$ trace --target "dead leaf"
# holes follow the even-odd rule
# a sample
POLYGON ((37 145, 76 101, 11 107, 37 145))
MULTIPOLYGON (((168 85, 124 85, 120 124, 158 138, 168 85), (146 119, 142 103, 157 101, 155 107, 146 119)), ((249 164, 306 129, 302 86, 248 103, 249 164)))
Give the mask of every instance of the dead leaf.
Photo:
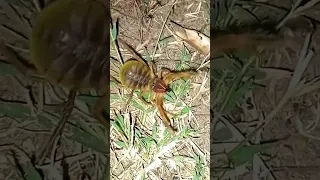
POLYGON ((185 28, 173 22, 169 25, 171 26, 170 30, 174 36, 178 39, 183 41, 190 45, 196 49, 202 54, 207 55, 210 53, 211 57, 216 57, 224 53, 228 53, 237 51, 242 50, 257 52, 257 48, 261 47, 266 48, 285 48, 296 49, 296 42, 289 38, 285 38, 274 35, 270 36, 257 33, 234 33, 222 31, 216 31, 212 38, 213 40, 211 45, 212 49, 210 52, 210 38, 203 34, 195 30, 185 28))
POLYGON ((210 38, 203 34, 195 30, 185 28, 181 26, 174 23, 173 23, 171 27, 173 27, 174 30, 173 31, 174 35, 180 39, 181 40, 187 43, 204 55, 208 55, 210 51, 210 38))

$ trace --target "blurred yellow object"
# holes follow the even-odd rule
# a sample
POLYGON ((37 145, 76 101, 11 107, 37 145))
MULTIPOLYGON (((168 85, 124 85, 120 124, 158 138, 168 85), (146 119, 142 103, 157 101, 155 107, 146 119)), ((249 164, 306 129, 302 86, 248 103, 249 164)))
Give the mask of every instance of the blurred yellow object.
POLYGON ((91 88, 100 89, 109 84, 109 63, 106 63, 107 57, 109 57, 109 31, 110 17, 108 8, 101 2, 93 0, 58 0, 49 4, 38 16, 34 25, 30 42, 31 60, 38 72, 43 75, 49 80, 69 88, 91 88))

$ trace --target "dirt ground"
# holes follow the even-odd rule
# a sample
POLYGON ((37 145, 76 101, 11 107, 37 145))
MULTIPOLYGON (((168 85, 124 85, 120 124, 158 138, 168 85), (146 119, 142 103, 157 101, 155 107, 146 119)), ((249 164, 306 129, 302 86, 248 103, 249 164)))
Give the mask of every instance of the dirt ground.
MULTIPOLYGON (((123 134, 114 123, 111 130, 111 147, 110 151, 111 175, 113 179, 188 179, 209 179, 209 164, 220 164, 216 159, 210 159, 210 153, 223 152, 242 140, 278 106, 287 91, 288 86, 293 77, 281 77, 276 74, 269 80, 264 82, 265 87, 256 86, 245 94, 245 100, 237 105, 235 111, 223 116, 225 124, 228 124, 229 131, 221 131, 219 144, 210 144, 210 82, 206 71, 198 77, 191 79, 190 88, 177 100, 179 107, 175 102, 165 101, 165 108, 176 115, 186 107, 192 107, 188 113, 175 117, 173 123, 180 131, 179 140, 167 137, 164 126, 155 108, 140 105, 135 95, 135 102, 130 105, 129 112, 122 111, 126 98, 122 98, 130 92, 117 87, 112 87, 111 115, 113 120, 122 117, 124 130, 123 134), (230 131, 239 135, 234 134, 230 136, 230 131)), ((72 116, 72 123, 68 123, 60 144, 54 147, 50 157, 43 166, 35 166, 31 163, 34 155, 49 138, 62 112, 61 104, 66 98, 67 91, 42 81, 27 78, 17 72, 14 67, 7 64, 6 56, 0 52, 0 179, 20 179, 22 173, 28 173, 30 178, 36 179, 37 175, 36 170, 42 170, 48 179, 63 179, 64 160, 67 162, 70 179, 100 179, 104 173, 106 157, 104 149, 107 139, 101 128, 88 112, 88 101, 77 99, 77 106, 72 116), (31 103, 43 100, 42 86, 44 90, 45 102, 43 106, 44 111, 36 116, 38 108, 31 103)), ((318 180, 320 166, 318 162, 319 156, 319 93, 318 80, 320 64, 317 60, 319 55, 318 43, 320 39, 318 28, 320 20, 318 16, 320 5, 315 1, 302 1, 300 6, 313 2, 312 6, 305 9, 303 15, 315 25, 314 33, 309 22, 302 18, 293 18, 286 24, 292 31, 293 39, 302 46, 308 34, 312 33, 310 47, 314 52, 311 60, 302 76, 310 80, 315 79, 314 91, 289 98, 262 131, 257 131, 251 143, 262 149, 255 155, 249 154, 256 149, 247 150, 239 155, 248 163, 225 173, 222 179, 243 179, 318 180), (267 142, 276 142, 266 149, 261 147, 267 142)), ((164 22, 168 25, 171 20, 187 28, 195 29, 209 36, 209 1, 198 0, 166 1, 112 0, 110 6, 112 22, 118 22, 117 35, 134 48, 146 59, 152 57, 156 46, 154 61, 159 69, 163 67, 174 69, 182 62, 193 69, 199 67, 204 57, 191 47, 185 44, 189 60, 183 61, 183 44, 175 39, 164 22)), ((35 8, 31 1, 23 0, 19 1, 0 1, 1 39, 8 43, 15 43, 16 49, 28 60, 27 39, 31 29, 28 21, 34 18, 29 7, 35 12, 35 8), (18 30, 16 34, 9 27, 18 30)), ((255 7, 254 15, 259 19, 270 19, 279 22, 286 16, 295 1, 258 0, 253 2, 235 1, 237 6, 250 10, 255 7)), ((289 72, 297 71, 300 49, 283 52, 272 51, 261 56, 260 67, 272 67, 289 72)), ((111 74, 116 76, 115 72, 119 70, 119 58, 115 48, 111 45, 110 49, 112 62, 116 64, 113 68, 111 74)), ((131 56, 126 50, 120 47, 120 52, 124 60, 131 56)), ((210 175, 222 175, 211 171, 210 175)))
MULTIPOLYGON (((105 147, 108 140, 97 121, 95 121, 88 110, 91 100, 86 101, 77 97, 76 104, 71 119, 67 125, 60 143, 55 145, 43 165, 39 166, 32 163, 34 157, 48 140, 62 112, 62 104, 66 99, 68 91, 45 81, 31 79, 19 74, 14 67, 8 64, 8 60, 5 54, 0 53, 1 66, 0 75, 1 114, 0 146, 1 159, 0 168, 0 179, 19 179, 26 173, 30 179, 40 178, 39 172, 43 173, 46 179, 64 179, 63 175, 68 171, 69 179, 101 179, 106 170, 106 163, 105 147), (44 105, 38 103, 45 99, 44 105)), ((134 136, 134 145, 129 150, 119 146, 123 136, 113 125, 111 129, 110 153, 111 173, 112 179, 139 179, 139 173, 146 171, 144 179, 183 179, 198 178, 209 179, 209 151, 210 147, 209 138, 209 89, 208 72, 204 71, 202 75, 191 80, 190 87, 178 100, 180 107, 176 107, 173 103, 165 103, 166 110, 177 114, 186 106, 193 110, 174 119, 175 126, 185 130, 177 137, 183 139, 167 139, 164 126, 157 114, 156 108, 146 107, 148 111, 147 117, 142 123, 141 119, 145 111, 131 106, 129 112, 134 118, 135 125, 128 118, 128 113, 121 110, 125 102, 111 101, 111 117, 124 116, 125 131, 129 131, 133 124, 137 130, 145 130, 134 136), (145 146, 138 143, 145 142, 152 137, 156 137, 158 145, 150 145, 149 153, 144 150, 145 146), (152 136, 154 127, 157 128, 156 134, 152 136)), ((160 32, 162 37, 172 36, 165 26, 162 31, 163 22, 167 21, 166 16, 171 11, 169 19, 185 27, 203 31, 207 35, 209 35, 209 2, 203 1, 179 1, 175 2, 167 1, 119 1, 113 0, 111 4, 111 13, 113 23, 117 18, 119 23, 118 36, 135 48, 140 47, 137 51, 146 57, 144 47, 152 57, 153 49, 158 45, 154 60, 158 68, 165 67, 173 69, 182 61, 181 57, 183 44, 172 37, 157 42, 160 32), (170 9, 174 3, 174 11, 170 9)), ((0 1, 0 7, 1 39, 8 43, 14 43, 16 49, 25 60, 30 62, 27 42, 31 31, 29 24, 35 17, 36 9, 32 1, 20 0, 22 1, 0 1)), ((204 58, 191 47, 187 45, 188 62, 182 62, 192 68, 198 68, 204 58)), ((112 89, 112 97, 117 96, 125 91, 116 87, 112 89)), ((114 48, 110 46, 111 56, 114 62, 119 60, 114 48)), ((128 53, 121 49, 124 60, 129 57, 128 53)), ((112 69, 118 71, 120 67, 112 69)), ((92 91, 90 96, 95 96, 92 91)))
MULTIPOLYGON (((249 134, 273 112, 276 112, 274 118, 261 130, 255 133, 254 138, 251 139, 251 143, 259 146, 271 142, 275 143, 268 148, 261 150, 258 156, 254 156, 249 163, 240 167, 236 167, 234 171, 232 170, 220 179, 265 179, 298 180, 314 180, 319 179, 319 166, 318 162, 319 154, 319 128, 317 124, 319 117, 318 102, 319 91, 318 89, 309 93, 292 97, 277 109, 287 90, 289 84, 292 79, 291 77, 280 77, 283 75, 277 74, 274 79, 264 82, 265 87, 256 86, 254 90, 246 92, 246 97, 244 101, 237 105, 237 110, 225 116, 232 125, 227 125, 238 129, 231 132, 240 132, 245 138, 249 134)), ((300 7, 311 2, 315 3, 306 10, 304 10, 304 17, 290 19, 284 26, 291 30, 292 34, 290 37, 296 42, 301 45, 300 49, 294 50, 287 50, 286 53, 272 51, 262 56, 262 60, 259 63, 259 67, 274 67, 278 69, 285 69, 293 72, 302 67, 298 63, 301 49, 308 34, 312 32, 310 47, 314 52, 311 60, 303 74, 302 78, 307 78, 307 81, 319 77, 319 47, 317 46, 319 39, 319 24, 317 15, 320 5, 315 1, 301 1, 300 7), (313 33, 311 22, 313 23, 315 31, 313 33), (276 58, 280 54, 280 58, 276 58)), ((290 9, 296 1, 279 1, 265 0, 252 2, 236 1, 236 5, 250 11, 254 9, 254 15, 260 20, 268 20, 279 22, 287 15, 290 9)), ((211 151, 217 153, 224 147, 229 150, 227 142, 231 142, 235 139, 236 135, 228 141, 224 141, 217 144, 213 144, 211 151)), ((247 151, 239 155, 246 159, 252 152, 247 151)), ((211 173, 219 176, 216 171, 211 173)), ((240 19, 248 16, 242 15, 240 19)), ((317 80, 315 84, 320 84, 317 80)))
MULTIPOLYGON (((203 1, 176 1, 173 11, 171 8, 174 1, 143 1, 145 2, 132 0, 133 1, 111 1, 111 13, 113 23, 118 19, 119 27, 119 38, 123 39, 141 54, 144 55, 146 50, 151 57, 156 45, 158 45, 158 51, 156 52, 155 63, 159 69, 163 67, 174 69, 181 61, 182 43, 177 41, 165 26, 160 39, 167 37, 167 41, 156 43, 159 37, 164 23, 169 12, 173 12, 168 17, 167 25, 171 20, 186 28, 194 29, 199 31, 204 30, 205 35, 209 36, 209 16, 208 12, 209 2, 203 1)), ((188 144, 188 140, 184 140, 187 144, 177 144, 173 151, 175 155, 190 156, 191 151, 196 152, 198 148, 203 153, 206 163, 210 162, 208 155, 210 147, 209 138, 209 92, 209 81, 204 81, 208 76, 204 74, 199 77, 192 79, 193 88, 188 92, 187 96, 183 98, 185 102, 190 102, 191 99, 199 94, 197 99, 192 102, 193 109, 192 118, 185 117, 178 120, 184 122, 185 127, 192 127, 192 129, 200 130, 201 135, 190 139, 194 143, 188 144), (204 90, 199 89, 202 84, 204 85, 204 90)), ((189 168, 181 166, 174 170, 169 168, 168 165, 162 165, 156 168, 145 177, 147 179, 171 179, 175 177, 179 179, 187 179, 193 177, 197 177, 192 175, 195 171, 194 166, 189 168)), ((140 169, 141 163, 130 162, 135 165, 128 165, 127 175, 123 173, 124 169, 119 169, 114 171, 115 178, 122 178, 129 179, 135 177, 134 172, 140 169)), ((205 57, 198 54, 196 50, 188 46, 189 53, 193 56, 188 64, 190 68, 198 68, 205 57)), ((200 177, 205 178, 209 177, 208 165, 204 165, 206 169, 200 177)), ((116 52, 112 48, 111 54, 114 59, 119 59, 116 52)), ((119 109, 118 105, 111 105, 111 109, 119 109)), ((122 51, 126 55, 124 60, 130 57, 129 54, 122 51)), ((119 160, 121 152, 114 151, 115 155, 119 154, 119 160)), ((111 159, 113 164, 118 161, 111 159)), ((158 124, 160 119, 158 118, 156 122, 158 124)), ((148 166, 149 163, 145 164, 142 166, 148 166)), ((151 161, 146 158, 145 161, 151 161)))

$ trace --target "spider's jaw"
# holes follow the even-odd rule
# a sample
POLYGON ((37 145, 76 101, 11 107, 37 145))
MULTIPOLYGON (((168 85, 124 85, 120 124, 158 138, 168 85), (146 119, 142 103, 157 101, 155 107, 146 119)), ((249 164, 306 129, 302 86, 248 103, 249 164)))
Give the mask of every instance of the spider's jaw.
POLYGON ((165 81, 159 78, 155 78, 154 81, 152 90, 156 93, 163 93, 167 92, 169 88, 168 89, 168 85, 164 82, 165 81))

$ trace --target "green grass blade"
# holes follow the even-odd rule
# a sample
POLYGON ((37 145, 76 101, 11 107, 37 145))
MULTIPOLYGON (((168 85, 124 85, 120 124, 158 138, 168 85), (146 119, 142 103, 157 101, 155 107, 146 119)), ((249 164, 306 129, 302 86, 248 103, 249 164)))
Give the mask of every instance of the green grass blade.
POLYGON ((20 119, 26 119, 31 117, 30 114, 30 108, 27 104, 19 103, 1 103, 0 106, 0 114, 8 116, 13 118, 20 119))
POLYGON ((70 138, 81 144, 98 152, 103 153, 108 153, 108 148, 111 148, 106 144, 109 142, 104 142, 98 138, 89 133, 86 132, 78 128, 74 127, 73 126, 72 131, 73 133, 70 138))
POLYGON ((26 170, 26 180, 42 180, 42 178, 38 172, 35 168, 30 162, 26 170))
POLYGON ((236 167, 237 167, 245 163, 250 162, 252 161, 253 157, 255 154, 267 149, 271 147, 273 145, 267 144, 257 144, 259 145, 254 145, 238 147, 231 151, 228 155, 229 158, 231 163, 236 167))

